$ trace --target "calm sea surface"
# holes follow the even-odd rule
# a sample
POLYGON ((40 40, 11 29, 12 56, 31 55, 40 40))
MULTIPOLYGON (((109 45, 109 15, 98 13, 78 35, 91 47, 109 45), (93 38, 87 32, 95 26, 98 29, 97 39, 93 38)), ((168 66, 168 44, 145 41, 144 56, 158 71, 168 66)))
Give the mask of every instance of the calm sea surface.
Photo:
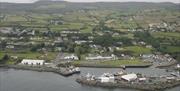
MULTIPOLYGON (((69 77, 64 77, 60 75, 48 72, 42 72, 28 71, 22 70, 8 69, 4 69, 0 68, 0 91, 136 91, 138 90, 122 89, 107 89, 95 87, 92 87, 81 85, 75 82, 75 79, 80 75, 76 75, 69 77)), ((153 76, 170 74, 171 73, 167 73, 165 70, 161 69, 146 68, 142 69, 138 68, 132 69, 133 68, 128 68, 127 71, 129 72, 142 73, 148 75, 155 75, 153 76)), ((115 68, 111 69, 103 68, 81 68, 82 73, 80 74, 83 75, 90 73, 96 75, 100 75, 105 72, 116 72, 121 69, 115 68)), ((167 90, 165 91, 180 91, 180 86, 175 88, 167 90)))

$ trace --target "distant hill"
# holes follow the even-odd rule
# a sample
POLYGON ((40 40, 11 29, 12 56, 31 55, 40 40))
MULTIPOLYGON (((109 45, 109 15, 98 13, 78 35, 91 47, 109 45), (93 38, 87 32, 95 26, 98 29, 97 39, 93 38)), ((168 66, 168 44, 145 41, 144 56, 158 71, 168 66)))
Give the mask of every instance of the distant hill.
POLYGON ((155 3, 137 2, 123 2, 125 3, 119 2, 106 2, 88 3, 78 3, 68 2, 61 0, 56 1, 56 0, 41 0, 34 3, 0 3, 0 12, 6 12, 11 13, 15 12, 24 11, 40 13, 60 13, 68 11, 78 10, 83 9, 105 9, 122 10, 131 10, 133 11, 145 9, 158 9, 175 10, 180 10, 180 4, 168 3, 155 3))

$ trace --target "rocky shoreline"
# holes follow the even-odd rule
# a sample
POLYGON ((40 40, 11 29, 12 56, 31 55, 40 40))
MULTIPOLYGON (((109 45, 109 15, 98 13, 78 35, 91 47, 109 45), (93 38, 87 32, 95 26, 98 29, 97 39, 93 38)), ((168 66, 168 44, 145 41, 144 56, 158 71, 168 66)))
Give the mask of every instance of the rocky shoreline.
POLYGON ((84 85, 92 86, 97 87, 112 88, 120 88, 135 89, 145 91, 161 91, 163 90, 172 88, 180 85, 180 80, 174 80, 167 82, 156 83, 152 84, 144 83, 133 83, 120 81, 116 83, 109 82, 107 83, 102 83, 98 81, 94 80, 88 80, 84 77, 79 77, 81 78, 77 78, 76 81, 81 84, 84 85))
POLYGON ((155 67, 157 68, 164 68, 177 64, 179 62, 175 61, 177 62, 170 62, 172 63, 161 65, 155 67))
POLYGON ((152 64, 140 65, 122 65, 118 66, 114 67, 116 66, 103 65, 99 65, 95 64, 97 65, 93 64, 91 65, 89 64, 85 65, 87 64, 83 64, 77 65, 77 64, 74 66, 81 67, 85 67, 98 68, 125 68, 123 67, 128 68, 147 68, 151 66, 152 66, 152 64))
POLYGON ((37 67, 33 66, 34 67, 30 66, 16 65, 0 65, 0 68, 9 68, 21 70, 28 70, 42 72, 51 72, 64 76, 70 76, 74 74, 79 74, 80 72, 81 71, 77 71, 71 72, 73 71, 67 71, 66 68, 53 68, 42 66, 35 66, 37 67))

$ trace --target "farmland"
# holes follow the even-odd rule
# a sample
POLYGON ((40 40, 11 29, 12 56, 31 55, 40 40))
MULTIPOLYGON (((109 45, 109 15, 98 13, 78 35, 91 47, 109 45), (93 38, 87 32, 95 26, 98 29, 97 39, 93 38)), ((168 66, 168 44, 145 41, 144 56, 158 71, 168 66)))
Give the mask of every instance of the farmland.
MULTIPOLYGON (((168 3, 139 3, 134 2, 120 3, 71 3, 63 1, 40 1, 26 5, 22 4, 17 4, 3 3, 0 12, 0 60, 6 54, 10 56, 17 56, 20 58, 39 59, 54 60, 59 52, 67 54, 73 54, 77 56, 80 60, 84 60, 88 56, 97 56, 108 57, 113 54, 119 59, 123 58, 127 60, 134 57, 138 59, 142 56, 140 55, 161 53, 162 55, 169 54, 178 61, 179 59, 179 46, 180 42, 179 23, 180 25, 179 18, 180 16, 178 4, 168 3)), ((112 63, 120 65, 119 61, 112 61, 112 63)))

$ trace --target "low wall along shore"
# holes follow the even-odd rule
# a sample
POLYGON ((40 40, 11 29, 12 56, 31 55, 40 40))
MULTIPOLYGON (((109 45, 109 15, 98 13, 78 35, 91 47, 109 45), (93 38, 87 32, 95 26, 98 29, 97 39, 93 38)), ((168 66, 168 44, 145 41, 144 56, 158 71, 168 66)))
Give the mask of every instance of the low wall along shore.
POLYGON ((75 74, 80 72, 70 72, 65 69, 67 68, 60 68, 58 69, 52 68, 41 66, 32 66, 34 67, 30 66, 16 65, 0 65, 0 67, 6 68, 10 68, 24 70, 28 70, 42 72, 51 72, 62 75, 63 76, 69 76, 75 74))
POLYGON ((99 87, 110 88, 123 88, 134 89, 146 91, 160 91, 171 88, 175 87, 180 85, 180 80, 175 80, 167 82, 157 83, 152 84, 144 83, 137 83, 123 82, 119 81, 118 83, 110 83, 112 82, 106 83, 102 83, 98 81, 94 80, 87 80, 86 78, 80 77, 81 78, 77 78, 76 81, 81 84, 84 85, 99 87))

